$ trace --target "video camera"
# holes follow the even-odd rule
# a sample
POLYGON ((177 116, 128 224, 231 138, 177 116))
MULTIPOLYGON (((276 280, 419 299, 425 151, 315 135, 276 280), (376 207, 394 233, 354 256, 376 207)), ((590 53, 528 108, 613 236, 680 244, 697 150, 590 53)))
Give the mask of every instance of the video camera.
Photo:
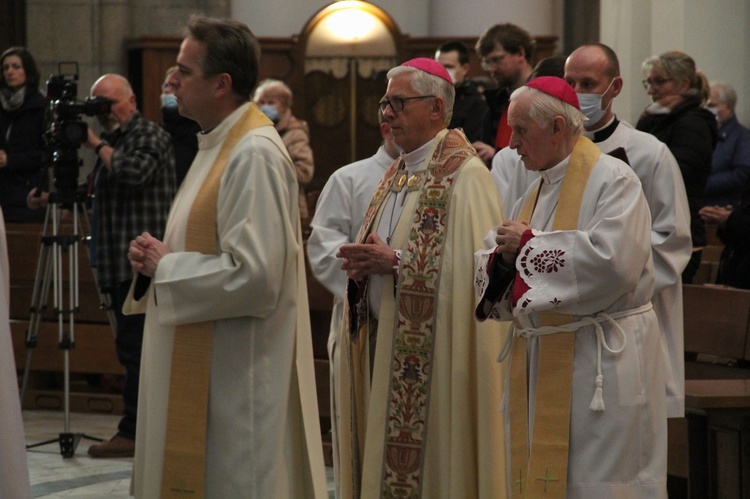
POLYGON ((102 115, 110 112, 113 101, 103 97, 88 98, 83 101, 77 101, 78 62, 60 62, 58 66, 58 75, 52 75, 46 83, 49 102, 47 113, 47 128, 45 134, 48 150, 48 162, 52 169, 56 191, 63 202, 68 203, 75 200, 78 182, 78 170, 82 163, 78 156, 77 150, 88 140, 88 124, 81 119, 83 115, 90 116, 102 115))

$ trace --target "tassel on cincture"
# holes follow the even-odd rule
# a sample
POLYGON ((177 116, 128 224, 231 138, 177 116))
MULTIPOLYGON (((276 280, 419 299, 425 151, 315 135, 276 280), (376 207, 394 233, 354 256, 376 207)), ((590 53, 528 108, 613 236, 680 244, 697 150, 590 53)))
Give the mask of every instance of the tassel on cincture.
POLYGON ((590 410, 599 412, 605 410, 605 405, 603 399, 603 392, 602 388, 603 382, 603 375, 599 374, 596 378, 596 387, 594 396, 589 407, 590 410))

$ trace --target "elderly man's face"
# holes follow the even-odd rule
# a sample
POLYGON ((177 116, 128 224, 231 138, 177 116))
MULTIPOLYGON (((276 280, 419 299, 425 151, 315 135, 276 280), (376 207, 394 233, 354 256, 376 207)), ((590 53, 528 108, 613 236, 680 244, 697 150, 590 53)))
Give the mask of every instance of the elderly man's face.
POLYGON ((136 110, 135 100, 135 96, 127 91, 122 81, 113 77, 106 77, 98 82, 92 89, 91 96, 108 98, 112 101, 110 113, 103 115, 98 115, 97 119, 104 129, 111 132, 126 122, 136 110))
MULTIPOLYGON (((394 141, 404 152, 408 153, 422 146, 434 137, 434 133, 430 134, 432 130, 430 116, 434 97, 406 100, 403 109, 395 112, 390 105, 385 108, 383 115, 385 120, 390 126, 394 141)), ((396 98, 409 99, 420 95, 411 87, 411 74, 401 74, 389 80, 384 100, 390 100, 396 98)))
POLYGON ((529 116, 530 98, 528 94, 523 94, 516 100, 510 103, 508 114, 508 122, 512 129, 512 133, 509 146, 517 151, 527 169, 533 171, 541 171, 555 166, 558 162, 556 152, 556 146, 553 141, 552 122, 543 128, 529 116))

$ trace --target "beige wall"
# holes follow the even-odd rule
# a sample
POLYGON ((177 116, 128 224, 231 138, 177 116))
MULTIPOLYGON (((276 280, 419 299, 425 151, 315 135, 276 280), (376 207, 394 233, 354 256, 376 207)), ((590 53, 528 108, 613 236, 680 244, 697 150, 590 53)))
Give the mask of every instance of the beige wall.
MULTIPOLYGON (((146 34, 175 34, 193 11, 220 16, 228 15, 245 22, 260 36, 289 36, 298 34, 313 14, 328 4, 329 0, 27 0, 27 31, 28 45, 40 64, 44 79, 55 71, 58 60, 77 60, 80 64, 79 96, 84 96, 96 76, 108 72, 125 72, 124 39, 146 34)), ((620 57, 626 89, 616 102, 616 110, 625 119, 634 122, 648 101, 641 86, 640 64, 647 56, 671 49, 679 49, 691 54, 710 79, 726 81, 734 85, 739 95, 738 112, 740 120, 750 125, 750 66, 744 63, 750 59, 750 3, 745 0, 722 0, 720 9, 714 0, 601 0, 600 40, 612 46, 620 57)), ((500 22, 514 22, 525 27, 533 34, 563 35, 561 0, 473 0, 468 10, 465 3, 452 0, 373 0, 392 16, 403 33, 413 36, 476 36, 493 24, 500 22)))
POLYGON ((662 0, 655 2, 648 0, 601 0, 601 41, 611 46, 618 54, 625 83, 625 89, 615 103, 617 113, 633 124, 649 101, 641 85, 641 63, 649 56, 676 49, 690 54, 696 61, 697 66, 713 81, 723 81, 733 84, 738 94, 737 114, 741 122, 750 125, 750 67, 746 63, 750 58, 750 2, 742 0, 662 0))

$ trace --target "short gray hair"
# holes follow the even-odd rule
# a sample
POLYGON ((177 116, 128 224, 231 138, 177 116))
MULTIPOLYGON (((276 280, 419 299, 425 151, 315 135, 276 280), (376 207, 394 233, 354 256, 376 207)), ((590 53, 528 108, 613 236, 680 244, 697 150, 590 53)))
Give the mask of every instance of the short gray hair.
POLYGON ((272 79, 264 79, 257 87, 254 94, 253 101, 257 101, 264 92, 268 92, 272 95, 279 97, 282 101, 286 103, 287 107, 291 107, 293 93, 289 86, 280 80, 272 79))
POLYGON ((511 102, 518 100, 519 97, 525 93, 530 92, 533 97, 530 101, 529 111, 529 115, 540 127, 547 127, 556 116, 561 116, 564 120, 566 124, 566 129, 569 136, 582 132, 585 116, 577 109, 573 106, 537 89, 526 86, 521 86, 512 93, 510 97, 511 102))
POLYGON ((710 88, 718 94, 718 100, 725 105, 734 113, 737 100, 737 94, 734 88, 730 84, 722 82, 712 82, 710 88))
POLYGON ((450 122, 453 114, 453 107, 455 99, 455 88, 453 84, 439 77, 413 67, 407 66, 398 66, 391 69, 387 74, 387 78, 389 81, 395 77, 404 74, 413 74, 411 81, 411 88, 420 95, 434 95, 443 99, 445 106, 443 117, 444 124, 447 126, 450 122))

